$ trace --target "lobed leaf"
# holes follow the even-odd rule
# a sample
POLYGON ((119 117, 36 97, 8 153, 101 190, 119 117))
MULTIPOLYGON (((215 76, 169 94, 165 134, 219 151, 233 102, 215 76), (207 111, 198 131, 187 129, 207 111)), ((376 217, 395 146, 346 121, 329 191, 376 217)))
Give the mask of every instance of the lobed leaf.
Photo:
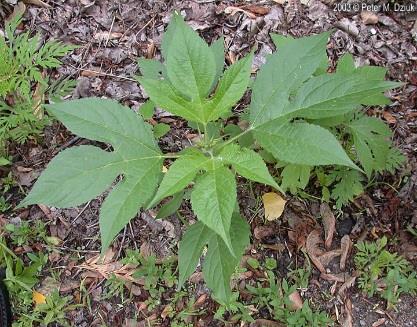
POLYGON ((41 203, 49 206, 62 207, 73 207, 86 202, 104 192, 112 183, 119 174, 122 167, 120 159, 112 153, 100 149, 94 146, 87 145, 83 145, 65 150, 56 156, 48 165, 44 173, 40 176, 29 194, 20 204, 20 206, 25 206, 37 203, 41 203))
POLYGON ((113 181, 117 175, 123 175, 123 180, 116 185, 104 202, 100 212, 100 227, 103 246, 102 250, 105 251, 111 241, 123 227, 152 196, 160 179, 162 164, 162 156, 154 138, 150 126, 145 123, 141 117, 129 109, 120 105, 115 101, 93 98, 58 103, 47 107, 69 130, 80 136, 111 144, 113 148, 113 152, 107 152, 92 146, 84 146, 66 150, 57 156, 50 164, 37 181, 29 194, 22 202, 20 206, 39 203, 60 207, 71 207, 87 201, 102 193, 113 181))
POLYGON ((390 139, 391 133, 389 127, 380 120, 372 117, 363 116, 350 122, 348 126, 353 136, 353 139, 357 155, 362 166, 362 167, 369 178, 373 171, 381 171, 386 169, 389 157, 391 145, 390 139))

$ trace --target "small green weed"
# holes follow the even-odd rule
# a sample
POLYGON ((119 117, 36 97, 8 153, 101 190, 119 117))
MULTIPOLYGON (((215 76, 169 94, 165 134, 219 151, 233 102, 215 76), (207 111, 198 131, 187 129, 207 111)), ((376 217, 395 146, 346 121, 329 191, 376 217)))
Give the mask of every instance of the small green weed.
POLYGON ((45 222, 44 224, 41 220, 37 220, 33 222, 23 221, 18 225, 8 223, 10 224, 5 225, 5 231, 8 232, 13 244, 19 246, 32 243, 37 241, 44 242, 48 242, 48 237, 46 233, 45 222))
POLYGON ((69 297, 60 297, 58 291, 55 291, 45 297, 45 303, 33 305, 33 297, 34 287, 38 284, 40 275, 48 259, 47 255, 40 253, 36 254, 27 252, 25 260, 23 260, 14 254, 12 250, 7 246, 5 238, 0 236, 0 268, 5 269, 5 275, 4 282, 10 294, 14 314, 16 318, 12 326, 15 327, 27 327, 38 326, 40 322, 46 326, 51 323, 57 323, 63 326, 69 326, 65 317, 65 312, 75 307, 69 304, 69 297))
POLYGON ((303 307, 295 311, 291 310, 292 303, 289 299, 289 295, 296 291, 297 287, 296 285, 289 285, 285 279, 278 281, 274 274, 270 271, 267 272, 268 277, 267 286, 264 286, 262 282, 258 282, 256 288, 247 284, 247 288, 253 295, 252 303, 256 305, 259 308, 266 307, 275 320, 285 323, 290 327, 309 327, 313 326, 318 327, 322 326, 324 327, 331 326, 333 323, 324 312, 313 311, 310 307, 308 301, 304 301, 303 307))
POLYGON ((39 134, 48 122, 47 117, 43 115, 42 106, 46 99, 57 100, 63 95, 67 94, 75 86, 75 82, 67 80, 61 81, 50 81, 43 73, 48 69, 52 69, 61 66, 60 59, 76 47, 53 41, 48 41, 40 47, 41 39, 39 33, 31 38, 28 31, 15 36, 15 32, 22 19, 19 15, 5 26, 5 37, 0 36, 0 155, 6 151, 2 148, 8 140, 24 143, 31 136, 39 134))
POLYGON ((246 305, 239 301, 239 292, 233 292, 232 297, 230 303, 226 304, 220 304, 214 316, 215 319, 225 322, 223 318, 227 311, 231 315, 230 320, 236 322, 238 321, 253 322, 254 320, 251 315, 250 311, 246 305))
POLYGON ((355 265, 360 274, 358 281, 359 287, 370 296, 377 294, 387 301, 387 309, 394 308, 401 294, 406 293, 415 295, 417 291, 417 276, 411 264, 405 259, 395 253, 391 253, 385 249, 388 239, 384 236, 375 242, 359 242, 356 246, 358 251, 354 258, 355 265))

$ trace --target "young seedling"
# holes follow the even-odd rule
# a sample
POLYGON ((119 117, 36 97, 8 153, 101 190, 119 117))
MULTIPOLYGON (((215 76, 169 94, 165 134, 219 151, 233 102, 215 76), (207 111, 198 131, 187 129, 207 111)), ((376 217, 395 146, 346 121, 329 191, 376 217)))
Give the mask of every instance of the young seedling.
MULTIPOLYGON (((238 127, 225 129, 233 107, 245 93, 250 81, 253 52, 235 62, 224 71, 224 52, 223 39, 217 40, 209 46, 184 22, 181 16, 174 14, 162 42, 163 63, 148 59, 138 60, 142 75, 138 79, 154 104, 188 121, 198 131, 200 142, 175 154, 163 154, 159 148, 151 128, 139 115, 114 101, 94 98, 70 101, 47 106, 48 111, 76 135, 112 145, 112 152, 90 145, 83 145, 65 150, 52 160, 20 207, 38 203, 58 207, 74 207, 97 197, 112 185, 118 175, 124 176, 112 189, 102 205, 100 215, 100 228, 103 251, 107 248, 120 231, 137 213, 140 208, 151 208, 167 197, 175 196, 193 184, 190 204, 199 221, 188 228, 179 244, 179 289, 196 268, 204 248, 208 247, 202 267, 204 278, 215 299, 221 303, 229 303, 232 297, 230 279, 249 241, 250 227, 240 215, 237 202, 236 175, 258 182, 280 191, 280 187, 270 174, 262 157, 253 149, 261 147, 275 158, 293 165, 317 166, 338 165, 347 169, 362 171, 355 161, 361 164, 365 173, 373 169, 375 150, 361 138, 357 145, 358 159, 349 156, 328 126, 329 122, 345 124, 356 130, 362 130, 363 125, 344 118, 359 112, 360 105, 381 104, 388 102, 382 92, 402 84, 384 80, 385 69, 377 67, 354 67, 349 60, 344 60, 335 73, 327 74, 326 46, 330 32, 298 39, 274 36, 279 51, 268 57, 266 64, 260 69, 252 88, 251 104, 248 109, 249 126, 243 131, 238 127), (175 159, 166 173, 162 174, 163 161, 175 159), (249 134, 256 142, 256 148, 241 140, 249 134)), ((379 121, 364 117, 361 121, 370 122, 378 131, 379 121)))

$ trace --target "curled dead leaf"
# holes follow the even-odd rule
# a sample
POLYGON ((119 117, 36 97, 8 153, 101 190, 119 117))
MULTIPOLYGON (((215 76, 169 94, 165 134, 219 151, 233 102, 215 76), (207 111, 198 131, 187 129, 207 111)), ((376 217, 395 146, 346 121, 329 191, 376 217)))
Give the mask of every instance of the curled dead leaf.
POLYGON ((51 5, 40 0, 24 0, 23 2, 27 4, 31 4, 36 6, 40 6, 39 7, 48 9, 52 8, 51 5))
POLYGON ((342 327, 353 327, 353 321, 352 308, 352 304, 350 299, 346 299, 344 305, 342 318, 340 322, 342 327))
POLYGON ((325 247, 326 249, 330 249, 333 239, 335 231, 336 220, 328 204, 326 203, 322 203, 320 207, 320 212, 322 217, 323 225, 325 233, 325 247))
POLYGON ((256 18, 256 15, 250 12, 238 7, 233 6, 229 6, 224 9, 224 11, 225 13, 233 16, 234 15, 239 12, 241 12, 248 16, 249 18, 254 19, 256 18))
POLYGON ((337 250, 334 250, 326 252, 320 256, 318 256, 318 259, 324 267, 328 266, 333 259, 341 255, 341 250, 339 249, 335 249, 337 250))
POLYGON ((307 253, 315 256, 319 256, 323 254, 324 253, 322 249, 318 246, 322 243, 322 240, 320 236, 320 231, 316 230, 312 230, 307 237, 306 243, 306 247, 307 253))
POLYGON ((341 240, 341 251, 340 268, 342 271, 345 270, 346 262, 348 255, 352 247, 352 242, 350 239, 349 235, 344 235, 342 239, 341 240))
POLYGON ((282 196, 274 192, 268 192, 270 193, 265 193, 262 197, 263 202, 264 206, 264 210, 265 218, 270 221, 275 220, 281 216, 284 210, 287 201, 281 197, 282 196))
POLYGON ((339 297, 341 298, 345 298, 346 294, 346 291, 353 286, 356 280, 357 276, 355 274, 353 275, 348 277, 345 281, 340 288, 338 292, 339 297))
POLYGON ((269 13, 271 9, 268 7, 261 6, 250 4, 252 5, 248 5, 242 6, 242 9, 252 12, 254 14, 258 15, 263 16, 269 13))
POLYGON ((310 259, 316 267, 321 273, 326 273, 325 267, 323 266, 317 256, 323 253, 321 249, 317 246, 321 243, 320 234, 317 230, 313 230, 308 236, 306 242, 306 247, 307 253, 310 259))

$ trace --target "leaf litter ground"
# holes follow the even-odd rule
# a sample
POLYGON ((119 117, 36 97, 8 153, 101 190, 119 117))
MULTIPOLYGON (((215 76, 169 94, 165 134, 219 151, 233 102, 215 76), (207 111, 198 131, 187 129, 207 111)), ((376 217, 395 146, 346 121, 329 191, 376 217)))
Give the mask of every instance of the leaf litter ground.
MULTIPOLYGON (((345 254, 346 246, 343 236, 349 234, 354 243, 363 238, 371 240, 386 234, 399 240, 393 249, 416 263, 415 242, 402 232, 408 225, 417 226, 417 161, 415 153, 417 105, 416 45, 417 30, 414 16, 383 12, 376 17, 346 12, 334 12, 332 5, 313 0, 304 5, 300 1, 242 3, 230 1, 179 2, 145 1, 138 7, 134 0, 116 4, 111 1, 82 1, 51 3, 52 8, 43 8, 42 2, 27 6, 25 28, 36 27, 43 35, 82 46, 66 59, 64 66, 56 72, 57 76, 70 76, 79 80, 73 97, 106 96, 137 109, 146 99, 144 92, 132 78, 137 69, 136 62, 138 57, 152 58, 159 55, 161 36, 173 8, 186 14, 186 21, 209 41, 224 34, 228 58, 232 62, 256 44, 258 48, 254 62, 255 69, 274 48, 267 34, 272 31, 295 36, 308 35, 335 28, 327 50, 332 64, 345 52, 353 53, 358 64, 369 63, 389 68, 388 78, 408 83, 404 91, 390 94, 394 104, 384 109, 368 107, 368 114, 384 118, 393 128, 396 142, 408 157, 408 179, 400 182, 406 172, 400 172, 393 176, 383 176, 335 220, 334 231, 329 213, 318 201, 290 199, 281 218, 266 223, 263 218, 261 196, 269 190, 257 184, 251 188, 246 184, 239 184, 239 202, 251 226, 254 235, 251 248, 246 254, 261 261, 272 256, 278 260, 276 275, 286 277, 289 267, 303 267, 305 256, 296 249, 305 246, 315 267, 307 288, 301 295, 304 300, 308 299, 314 308, 324 310, 347 326, 417 326, 417 300, 409 296, 403 297, 395 312, 386 312, 382 302, 365 296, 355 287, 349 287, 352 275, 347 276, 340 267, 344 259, 347 273, 353 271, 353 253, 345 254), (318 228, 327 232, 319 235, 313 231, 318 228), (400 185, 397 193, 389 185, 400 185), (325 218, 320 221, 320 211, 325 218), (322 241, 327 247, 318 246, 322 241)), ((104 263, 97 263, 96 257, 99 250, 98 211, 104 196, 78 208, 62 210, 37 206, 19 213, 9 212, 1 216, 2 223, 40 219, 48 224, 48 234, 63 240, 49 256, 49 262, 42 275, 43 284, 52 271, 59 271, 60 291, 62 295, 72 295, 75 303, 83 303, 80 284, 84 284, 91 299, 91 309, 77 308, 67 314, 75 326, 98 326, 103 323, 113 326, 134 325, 133 321, 138 321, 141 327, 148 319, 166 327, 171 325, 167 307, 175 293, 175 288, 167 288, 153 309, 144 304, 151 294, 142 288, 143 281, 129 284, 133 268, 120 262, 127 249, 137 249, 145 256, 156 253, 158 260, 176 255, 176 244, 181 234, 181 223, 178 217, 155 222, 153 212, 140 213, 119 236, 104 263), (104 279, 113 272, 125 278, 134 297, 127 305, 120 306, 120 297, 102 298, 110 290, 104 279)), ((12 149, 16 161, 11 170, 21 186, 30 186, 50 159, 60 150, 74 145, 91 144, 70 134, 60 125, 54 124, 45 131, 44 141, 12 149)), ((193 276, 187 296, 198 299, 194 308, 200 313, 189 321, 198 326, 224 326, 223 322, 212 318, 217 306, 208 295, 198 273, 193 276)), ((162 150, 176 152, 197 137, 185 123, 164 112, 156 112, 153 123, 167 123, 172 130, 160 140, 162 150)), ((250 269, 239 279, 238 290, 262 277, 258 269, 250 269)), ((27 248, 15 248, 15 252, 20 254, 45 248, 43 244, 33 243, 27 248)), ((14 205, 22 198, 15 186, 7 199, 14 205)), ((190 208, 182 205, 180 212, 184 219, 192 219, 190 208)), ((11 11, 11 6, 1 6, 0 15, 7 17, 11 11)), ((266 312, 260 311, 253 317, 272 320, 266 312)), ((181 299, 175 306, 178 312, 187 304, 181 299)), ((2 178, 9 172, 1 170, 2 178)), ((237 111, 244 107, 244 101, 237 111)))

